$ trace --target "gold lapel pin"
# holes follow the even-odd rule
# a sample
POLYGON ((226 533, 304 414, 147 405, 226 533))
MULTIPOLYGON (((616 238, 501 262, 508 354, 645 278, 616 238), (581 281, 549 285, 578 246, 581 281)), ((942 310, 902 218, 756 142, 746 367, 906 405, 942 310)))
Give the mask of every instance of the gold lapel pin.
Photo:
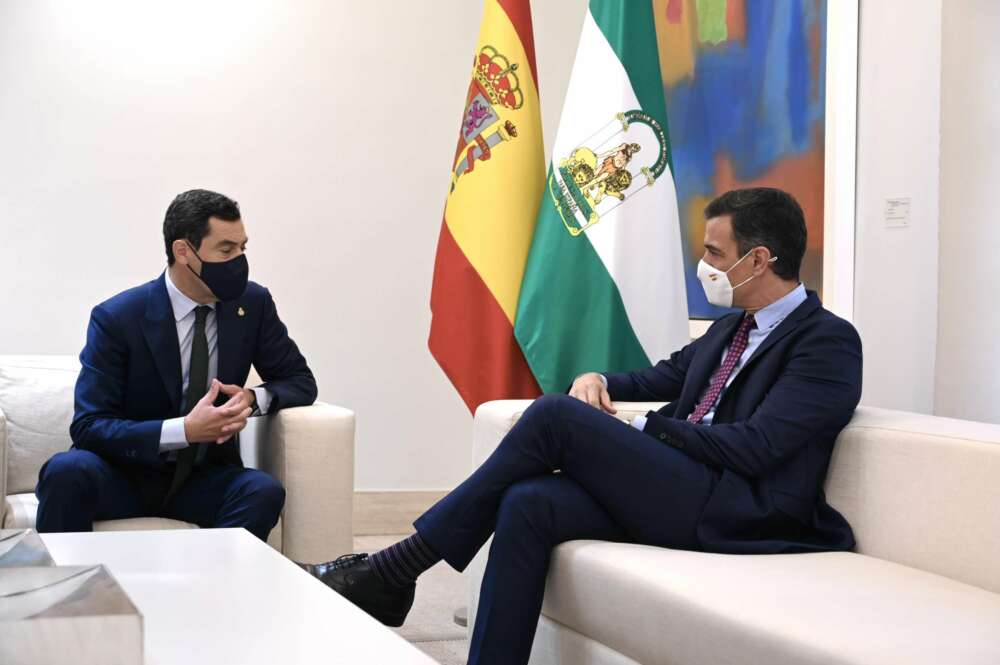
POLYGON ((237 313, 239 317, 244 317, 245 315, 245 310, 241 307, 239 307, 237 313))

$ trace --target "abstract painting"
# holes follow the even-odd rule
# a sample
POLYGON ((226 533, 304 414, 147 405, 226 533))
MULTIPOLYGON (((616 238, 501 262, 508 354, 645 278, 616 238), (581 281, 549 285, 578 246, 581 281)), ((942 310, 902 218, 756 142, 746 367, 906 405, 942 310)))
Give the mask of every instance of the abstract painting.
POLYGON ((715 319, 727 311, 708 304, 696 276, 696 266, 703 253, 704 207, 715 195, 737 187, 770 186, 786 189, 800 202, 806 217, 809 239, 801 277, 808 288, 822 294, 824 221, 824 147, 827 0, 653 0, 661 70, 664 85, 680 221, 689 312, 691 319, 715 319))

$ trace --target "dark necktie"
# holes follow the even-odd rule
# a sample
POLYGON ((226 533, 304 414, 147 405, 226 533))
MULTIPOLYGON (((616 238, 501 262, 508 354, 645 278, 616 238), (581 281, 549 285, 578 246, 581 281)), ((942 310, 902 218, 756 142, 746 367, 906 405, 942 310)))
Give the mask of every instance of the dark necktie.
POLYGON ((692 423, 699 423, 712 408, 720 395, 726 383, 733 372, 740 358, 746 349, 748 344, 750 330, 755 327, 755 321, 753 315, 747 314, 741 322, 734 335, 722 364, 712 376, 708 388, 697 405, 694 411, 687 420, 692 423))
MULTIPOLYGON (((207 317, 212 308, 208 306, 200 306, 195 309, 196 318, 194 326, 191 351, 188 386, 185 398, 185 415, 190 412, 208 391, 208 375, 209 353, 206 331, 207 317)), ((178 453, 177 464, 170 488, 164 502, 169 500, 184 483, 196 461, 202 462, 206 444, 192 443, 178 453)))

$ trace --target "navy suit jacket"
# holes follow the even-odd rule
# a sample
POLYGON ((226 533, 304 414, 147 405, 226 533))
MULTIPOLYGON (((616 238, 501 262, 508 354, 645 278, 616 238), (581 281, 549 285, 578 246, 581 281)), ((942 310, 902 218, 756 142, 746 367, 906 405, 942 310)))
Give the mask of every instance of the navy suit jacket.
POLYGON ((860 398, 862 373, 862 344, 854 326, 823 308, 815 292, 809 292, 806 300, 767 336, 722 395, 711 426, 689 424, 686 420, 717 368, 743 314, 728 315, 715 322, 704 336, 649 369, 607 375, 609 393, 615 401, 670 401, 662 410, 650 412, 644 432, 719 471, 721 476, 703 511, 697 534, 704 550, 734 553, 765 553, 846 550, 854 547, 853 532, 844 518, 825 502, 823 487, 836 437, 850 420, 860 398))
MULTIPOLYGON (((176 325, 163 274, 155 280, 122 293, 96 306, 92 311, 85 346, 80 357, 82 368, 75 387, 75 411, 70 430, 74 448, 91 451, 116 464, 158 466, 165 463, 158 450, 163 420, 181 416, 182 369, 176 325)), ((218 377, 222 383, 244 386, 252 363, 272 397, 268 412, 314 403, 317 393, 316 383, 307 363, 279 318, 272 297, 267 289, 251 281, 243 295, 234 301, 216 305, 218 377)), ((224 464, 241 464, 237 436, 227 442, 209 447, 207 461, 224 464)))

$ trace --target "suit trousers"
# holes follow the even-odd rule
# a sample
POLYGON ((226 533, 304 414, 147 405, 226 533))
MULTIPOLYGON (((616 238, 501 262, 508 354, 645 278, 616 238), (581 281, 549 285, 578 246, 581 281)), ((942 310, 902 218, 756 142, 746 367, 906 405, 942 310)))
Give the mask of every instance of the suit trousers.
POLYGON ((202 465, 194 467, 191 474, 168 503, 162 505, 172 478, 175 464, 171 463, 159 468, 125 467, 113 464, 89 451, 73 449, 53 456, 41 469, 36 492, 40 502, 35 526, 39 532, 92 531, 93 521, 155 516, 187 521, 204 528, 245 528, 263 541, 277 522, 284 504, 285 490, 277 480, 264 472, 239 466, 202 465))
POLYGON ((700 514, 719 479, 719 472, 617 419, 567 395, 545 395, 530 406, 493 453, 469 478, 419 518, 413 525, 428 544, 456 570, 463 571, 492 533, 494 537, 489 553, 469 655, 470 665, 527 663, 542 604, 552 547, 569 540, 588 539, 638 543, 681 549, 698 549, 696 530, 700 514))

